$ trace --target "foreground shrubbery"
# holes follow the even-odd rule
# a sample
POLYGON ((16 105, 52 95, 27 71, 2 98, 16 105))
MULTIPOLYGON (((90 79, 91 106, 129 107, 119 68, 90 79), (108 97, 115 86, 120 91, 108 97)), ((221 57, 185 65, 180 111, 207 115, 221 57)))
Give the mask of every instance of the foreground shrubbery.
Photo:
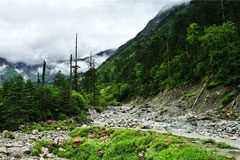
MULTIPOLYGON (((198 147, 190 144, 186 144, 186 139, 188 138, 174 136, 167 134, 160 134, 153 132, 145 132, 133 130, 114 129, 101 127, 91 127, 89 128, 80 128, 76 129, 70 133, 70 136, 74 138, 77 137, 81 137, 84 139, 84 143, 80 144, 76 147, 72 147, 72 139, 67 141, 63 143, 59 146, 53 149, 53 153, 60 157, 76 160, 101 160, 99 159, 108 160, 136 160, 140 159, 153 160, 226 160, 232 158, 227 158, 219 155, 215 152, 211 151, 211 152, 206 149, 201 149, 198 147)), ((45 142, 37 142, 34 152, 39 153, 39 145, 44 144, 42 145, 48 144, 45 142)))

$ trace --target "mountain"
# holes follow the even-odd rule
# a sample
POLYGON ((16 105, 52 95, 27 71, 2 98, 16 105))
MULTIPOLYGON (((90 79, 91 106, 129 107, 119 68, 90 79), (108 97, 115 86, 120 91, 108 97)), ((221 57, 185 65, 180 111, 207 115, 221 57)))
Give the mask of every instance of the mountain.
MULTIPOLYGON (((26 79, 30 78, 33 82, 37 83, 37 75, 38 71, 41 75, 42 71, 42 64, 28 65, 26 63, 22 62, 12 63, 3 58, 0 58, 0 83, 2 83, 6 80, 11 78, 12 77, 20 74, 26 79)), ((51 83, 56 72, 57 73, 60 69, 67 77, 69 73, 69 61, 67 60, 61 60, 57 61, 47 61, 46 74, 46 81, 47 83, 51 83)), ((116 52, 115 51, 114 49, 108 49, 110 50, 103 51, 96 54, 91 57, 96 61, 96 68, 112 55, 116 52)), ((87 64, 89 60, 89 56, 84 58, 79 58, 78 60, 78 64, 80 67, 79 72, 85 72, 89 69, 88 68, 87 64)))
POLYGON ((239 46, 240 42, 240 29, 239 25, 240 13, 240 1, 222 1, 192 0, 190 3, 162 9, 146 26, 138 35, 117 49, 116 53, 100 66, 97 70, 98 83, 105 87, 100 91, 106 91, 109 99, 113 101, 120 101, 135 96, 142 96, 147 97, 169 89, 188 84, 200 82, 209 82, 208 87, 214 87, 221 84, 230 85, 239 85, 240 74, 239 70, 240 66, 240 50, 239 46))

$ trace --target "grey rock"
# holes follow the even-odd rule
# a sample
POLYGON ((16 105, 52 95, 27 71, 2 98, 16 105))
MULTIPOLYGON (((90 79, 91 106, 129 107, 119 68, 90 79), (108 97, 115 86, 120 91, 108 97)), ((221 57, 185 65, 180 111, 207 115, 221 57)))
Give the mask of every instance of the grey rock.
POLYGON ((16 151, 12 153, 11 152, 11 156, 17 158, 21 158, 22 156, 22 155, 20 151, 16 151))
POLYGON ((32 131, 32 134, 35 135, 39 133, 40 132, 36 129, 32 131))
POLYGON ((23 155, 27 154, 31 154, 29 153, 33 150, 29 147, 23 147, 21 151, 21 152, 23 155))
POLYGON ((0 147, 0 153, 7 154, 8 153, 6 147, 0 147))
POLYGON ((44 154, 43 158, 54 158, 54 154, 50 153, 46 154, 44 154))

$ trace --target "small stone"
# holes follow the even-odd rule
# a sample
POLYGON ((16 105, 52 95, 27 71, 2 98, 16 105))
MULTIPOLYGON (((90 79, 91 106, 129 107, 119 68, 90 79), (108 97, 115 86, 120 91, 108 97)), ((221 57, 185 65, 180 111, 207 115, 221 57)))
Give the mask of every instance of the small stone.
POLYGON ((12 157, 8 160, 15 160, 15 157, 12 157))
POLYGON ((32 131, 32 134, 35 135, 39 133, 40 132, 36 129, 32 131))
POLYGON ((16 151, 12 153, 11 156, 17 158, 21 158, 22 156, 22 154, 18 151, 16 151))
POLYGON ((50 153, 46 154, 44 154, 43 158, 53 158, 54 156, 54 154, 50 153))
POLYGON ((15 138, 15 137, 13 133, 8 131, 9 130, 4 130, 3 133, 4 138, 16 139, 15 138))
POLYGON ((82 127, 85 128, 88 126, 85 124, 83 124, 82 127))
POLYGON ((6 147, 0 147, 0 153, 7 154, 8 153, 6 147))
POLYGON ((21 150, 21 152, 23 155, 30 154, 31 150, 29 149, 31 148, 25 147, 21 150))
POLYGON ((142 127, 143 126, 139 125, 135 128, 138 129, 142 129, 142 127))
POLYGON ((59 151, 64 152, 65 150, 66 149, 60 148, 59 147, 59 151))
POLYGON ((104 153, 103 151, 99 151, 98 154, 99 157, 103 157, 104 153))
POLYGON ((42 152, 40 153, 47 154, 48 152, 48 148, 42 147, 41 147, 40 151, 42 152))
POLYGON ((73 139, 72 142, 72 146, 75 147, 79 145, 80 143, 84 143, 85 140, 83 138, 77 137, 73 139))
POLYGON ((4 154, 0 153, 0 159, 2 160, 6 160, 7 158, 8 157, 4 154))
POLYGON ((240 138, 236 137, 231 137, 228 139, 233 140, 238 140, 240 138))
POLYGON ((138 154, 139 160, 144 160, 144 156, 143 153, 140 153, 138 154))
POLYGON ((90 140, 90 141, 94 140, 95 136, 91 134, 88 134, 88 140, 90 140))

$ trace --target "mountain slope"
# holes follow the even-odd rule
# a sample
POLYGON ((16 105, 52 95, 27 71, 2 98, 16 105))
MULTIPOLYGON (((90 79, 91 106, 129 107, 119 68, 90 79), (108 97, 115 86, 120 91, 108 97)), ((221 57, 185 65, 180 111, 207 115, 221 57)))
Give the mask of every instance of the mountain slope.
POLYGON ((240 1, 224 1, 222 10, 221 1, 200 1, 192 0, 190 4, 177 6, 165 11, 160 11, 158 15, 148 23, 148 24, 136 37, 120 47, 115 54, 99 67, 97 71, 99 84, 104 82, 105 86, 112 87, 111 93, 119 100, 138 95, 145 96, 154 95, 161 91, 175 87, 180 85, 187 84, 201 80, 206 81, 211 74, 213 75, 211 80, 209 86, 214 86, 221 83, 228 84, 239 84, 240 73, 238 68, 240 67, 239 46, 239 37, 240 1))

